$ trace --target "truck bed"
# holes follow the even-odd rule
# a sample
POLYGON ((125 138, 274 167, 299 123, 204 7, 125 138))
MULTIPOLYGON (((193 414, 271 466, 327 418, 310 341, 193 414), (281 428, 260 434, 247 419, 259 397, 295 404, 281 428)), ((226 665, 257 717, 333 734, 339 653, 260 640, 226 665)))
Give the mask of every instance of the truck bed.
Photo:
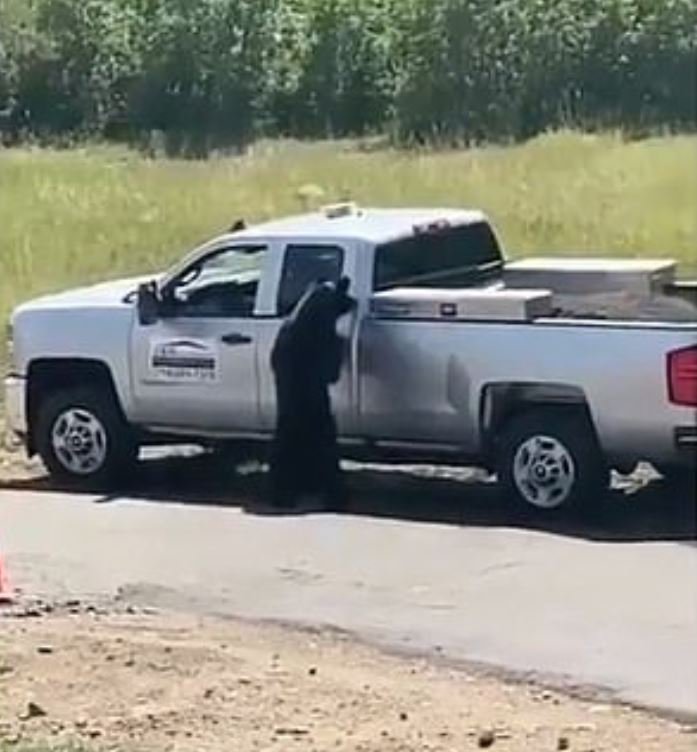
POLYGON ((553 296, 552 305, 557 317, 570 318, 641 321, 659 323, 684 323, 697 322, 697 282, 679 279, 677 262, 665 259, 559 258, 541 258, 522 259, 506 264, 503 271, 503 289, 518 289, 522 287, 532 287, 550 290, 553 296))
POLYGON ((697 302, 689 285, 679 289, 643 293, 630 290, 570 293, 544 289, 528 289, 508 286, 503 279, 483 286, 468 287, 403 287, 375 294, 371 302, 371 310, 379 317, 434 320, 534 322, 542 319, 614 321, 659 324, 697 324, 697 302))

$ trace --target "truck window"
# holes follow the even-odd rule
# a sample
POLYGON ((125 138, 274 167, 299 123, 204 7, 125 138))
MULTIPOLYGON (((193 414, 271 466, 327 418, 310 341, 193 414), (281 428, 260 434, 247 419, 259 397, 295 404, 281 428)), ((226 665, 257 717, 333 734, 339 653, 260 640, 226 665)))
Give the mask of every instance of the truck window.
POLYGON ((482 222, 439 230, 424 232, 379 246, 376 250, 373 284, 375 292, 401 286, 432 287, 455 287, 476 284, 485 276, 498 274, 502 266, 502 254, 495 235, 487 223, 482 222))
POLYGON ((278 315, 285 316, 290 313, 311 284, 318 282, 338 282, 342 273, 344 258, 344 252, 342 248, 335 246, 309 245, 290 245, 286 248, 277 304, 278 315))
POLYGON ((238 318, 251 317, 254 311, 263 262, 267 250, 265 246, 238 246, 216 252, 186 269, 164 293, 164 314, 169 317, 186 318, 238 318))

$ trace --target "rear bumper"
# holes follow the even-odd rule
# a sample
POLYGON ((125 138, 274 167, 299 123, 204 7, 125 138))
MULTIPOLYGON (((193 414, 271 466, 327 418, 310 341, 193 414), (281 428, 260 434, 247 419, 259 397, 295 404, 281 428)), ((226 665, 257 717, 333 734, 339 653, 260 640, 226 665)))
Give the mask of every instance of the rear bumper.
POLYGON ((26 437, 28 430, 26 411, 26 396, 27 382, 26 378, 16 375, 9 375, 4 382, 6 416, 9 430, 16 435, 22 438, 26 437))

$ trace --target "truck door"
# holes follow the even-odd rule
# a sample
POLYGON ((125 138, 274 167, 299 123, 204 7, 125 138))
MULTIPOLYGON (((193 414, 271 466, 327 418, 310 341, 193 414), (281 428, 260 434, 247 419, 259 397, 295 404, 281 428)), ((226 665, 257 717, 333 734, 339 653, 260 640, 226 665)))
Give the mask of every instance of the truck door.
MULTIPOLYGON (((276 300, 272 304, 273 312, 259 321, 259 340, 258 351, 262 424, 266 430, 273 430, 276 411, 275 384, 270 364, 271 352, 277 335, 286 315, 292 310, 311 283, 319 281, 336 282, 344 275, 355 279, 354 263, 356 254, 347 252, 348 248, 344 245, 331 242, 322 244, 314 242, 296 242, 285 245, 282 251, 280 268, 276 270, 277 288, 276 300)), ((340 434, 351 434, 355 429, 356 416, 355 411, 353 355, 351 345, 351 337, 355 323, 355 316, 349 315, 339 321, 338 331, 347 341, 344 365, 339 383, 332 387, 332 403, 340 434)))
POLYGON ((217 248, 185 269, 163 292, 163 303, 158 322, 150 326, 134 325, 132 344, 132 376, 136 421, 155 427, 196 432, 252 432, 259 429, 259 408, 256 366, 257 330, 254 316, 258 290, 267 252, 264 245, 230 245, 217 248))

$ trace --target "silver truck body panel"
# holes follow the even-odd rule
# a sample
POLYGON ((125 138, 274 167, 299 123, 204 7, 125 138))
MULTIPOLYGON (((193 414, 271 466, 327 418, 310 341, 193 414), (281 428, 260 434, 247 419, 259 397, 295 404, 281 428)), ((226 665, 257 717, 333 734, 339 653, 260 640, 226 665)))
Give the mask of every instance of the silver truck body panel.
POLYGON ((114 295, 111 305, 104 298, 98 305, 81 305, 77 307, 50 306, 46 300, 36 310, 24 307, 15 315, 13 323, 14 335, 13 375, 27 378, 31 366, 35 362, 67 359, 97 361, 108 367, 112 375, 117 395, 126 415, 133 411, 133 393, 131 387, 129 336, 133 320, 133 304, 124 304, 120 295, 114 295))
POLYGON ((674 427, 695 425, 697 414, 693 409, 669 404, 666 379, 666 358, 669 351, 697 344, 697 329, 642 329, 588 325, 559 326, 555 323, 515 324, 385 320, 365 319, 360 333, 360 397, 362 428, 368 436, 423 441, 449 441, 461 445, 465 452, 477 454, 481 445, 482 409, 487 388, 498 384, 545 385, 570 388, 583 397, 590 410, 602 448, 610 458, 643 458, 665 463, 676 457, 674 427))

